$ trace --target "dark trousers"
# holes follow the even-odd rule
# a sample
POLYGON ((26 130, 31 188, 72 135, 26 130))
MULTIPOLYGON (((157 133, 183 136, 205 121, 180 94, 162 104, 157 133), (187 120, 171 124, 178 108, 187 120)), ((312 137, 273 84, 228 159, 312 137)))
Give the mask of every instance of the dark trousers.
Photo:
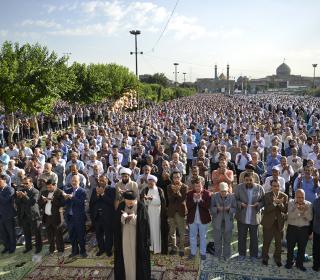
POLYGON ((68 220, 67 220, 69 236, 71 242, 72 248, 72 254, 79 254, 79 246, 80 248, 80 254, 82 254, 86 252, 85 247, 85 222, 83 221, 76 220, 73 216, 69 215, 68 216, 68 220))
POLYGON ((112 225, 109 224, 104 221, 101 216, 95 220, 94 224, 98 246, 100 252, 105 252, 109 255, 111 255, 112 251, 113 243, 113 230, 112 225))
POLYGON ((320 268, 320 234, 313 232, 313 267, 318 268, 320 268))
POLYGON ((47 234, 49 246, 49 250, 51 254, 52 253, 55 251, 55 244, 58 251, 59 252, 64 252, 64 247, 63 232, 62 227, 56 224, 52 216, 48 216, 46 215, 45 217, 47 234))
POLYGON ((21 224, 23 231, 25 239, 25 248, 27 249, 31 249, 32 247, 32 236, 34 233, 35 237, 35 246, 37 251, 41 251, 42 247, 41 229, 40 226, 41 225, 40 221, 35 221, 24 219, 21 224))
POLYGON ((285 195, 286 193, 289 198, 292 196, 290 196, 291 182, 289 181, 290 182, 286 182, 285 185, 285 195))
POLYGON ((239 255, 242 256, 246 256, 247 234, 249 230, 250 240, 250 245, 249 249, 250 253, 250 257, 257 257, 258 255, 258 225, 252 225, 244 224, 240 222, 237 223, 238 229, 238 247, 239 255))
POLYGON ((287 229, 287 233, 286 237, 287 241, 287 263, 291 265, 293 264, 294 253, 294 249, 296 244, 298 245, 298 251, 296 261, 296 266, 298 267, 302 267, 305 253, 305 249, 308 241, 309 233, 309 226, 299 227, 291 225, 288 225, 287 229))
POLYGON ((267 228, 263 227, 263 240, 262 257, 265 261, 269 259, 269 255, 268 255, 271 242, 274 237, 275 241, 275 245, 274 258, 276 262, 281 262, 281 242, 283 234, 283 230, 279 230, 277 221, 275 221, 271 228, 267 228))
POLYGON ((16 242, 15 225, 14 218, 6 219, 4 219, 0 218, 0 238, 2 241, 5 249, 8 250, 10 251, 8 252, 14 252, 16 248, 16 242))

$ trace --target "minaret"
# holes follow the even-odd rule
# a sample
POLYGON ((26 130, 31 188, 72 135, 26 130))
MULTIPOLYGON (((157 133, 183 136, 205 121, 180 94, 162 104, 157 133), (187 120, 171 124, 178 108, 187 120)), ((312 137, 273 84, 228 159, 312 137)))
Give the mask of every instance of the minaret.
POLYGON ((215 65, 215 79, 218 79, 217 69, 217 65, 215 65))

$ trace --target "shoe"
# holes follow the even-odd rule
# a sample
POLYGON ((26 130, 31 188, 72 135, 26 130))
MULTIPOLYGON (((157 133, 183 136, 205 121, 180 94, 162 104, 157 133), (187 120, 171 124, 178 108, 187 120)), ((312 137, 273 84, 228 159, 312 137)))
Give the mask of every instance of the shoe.
POLYGON ((286 263, 285 268, 287 269, 291 269, 292 268, 292 264, 286 263))
POLYGON ((9 252, 9 249, 5 249, 7 248, 3 249, 3 251, 1 251, 1 254, 5 254, 5 253, 9 252))
POLYGON ((201 260, 204 260, 202 261, 206 260, 206 255, 201 255, 201 260))
POLYGON ((87 258, 88 256, 86 252, 83 253, 79 255, 83 258, 87 258))
POLYGON ((35 252, 35 254, 39 254, 42 250, 42 248, 38 249, 36 249, 35 252))
POLYGON ((28 248, 26 248, 23 252, 23 254, 25 254, 31 251, 33 249, 31 248, 26 249, 28 248))
POLYGON ((101 256, 104 252, 102 251, 98 251, 96 254, 97 257, 101 256))
POLYGON ((279 267, 283 266, 282 265, 281 260, 280 262, 276 262, 276 265, 279 267))
POLYGON ((171 255, 175 255, 177 253, 176 250, 172 250, 168 253, 171 255))
POLYGON ((298 269, 304 272, 307 270, 303 265, 301 266, 297 266, 298 269))
POLYGON ((179 256, 182 257, 184 256, 184 252, 183 251, 179 251, 179 256))
POLYGON ((317 272, 319 272, 320 271, 320 267, 317 267, 313 266, 312 269, 317 272))
POLYGON ((268 266, 268 260, 262 260, 262 264, 266 266, 268 266))
POLYGON ((67 257, 72 258, 73 258, 77 256, 79 254, 73 253, 72 253, 67 257))
POLYGON ((239 255, 238 260, 239 261, 244 261, 246 257, 241 255, 239 255))
POLYGON ((193 260, 195 257, 195 255, 190 254, 187 259, 189 260, 193 260))

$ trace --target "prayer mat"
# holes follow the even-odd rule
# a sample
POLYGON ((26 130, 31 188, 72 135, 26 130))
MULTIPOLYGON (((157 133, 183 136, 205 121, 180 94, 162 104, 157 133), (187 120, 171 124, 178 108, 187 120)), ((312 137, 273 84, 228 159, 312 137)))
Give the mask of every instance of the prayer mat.
POLYGON ((270 258, 268 267, 261 264, 261 260, 252 261, 248 258, 245 260, 240 262, 236 258, 226 261, 222 261, 214 257, 207 255, 207 260, 201 262, 200 269, 200 275, 199 280, 228 279, 232 280, 236 279, 243 280, 286 280, 293 279, 297 280, 301 279, 309 279, 307 280, 319 279, 319 273, 313 271, 311 267, 313 262, 309 262, 304 264, 308 271, 303 272, 294 267, 289 270, 283 267, 278 268, 271 258, 270 258))

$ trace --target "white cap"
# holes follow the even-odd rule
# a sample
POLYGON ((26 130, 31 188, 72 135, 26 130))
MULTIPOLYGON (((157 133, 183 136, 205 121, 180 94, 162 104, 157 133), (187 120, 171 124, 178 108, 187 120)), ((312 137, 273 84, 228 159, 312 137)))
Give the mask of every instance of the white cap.
POLYGON ((121 168, 120 173, 121 175, 126 174, 130 176, 131 176, 132 173, 131 169, 127 168, 121 168))
POLYGON ((277 165, 276 165, 272 167, 272 170, 275 170, 280 171, 280 167, 277 165))
POLYGON ((156 176, 152 175, 148 175, 147 178, 147 180, 152 180, 156 182, 156 184, 158 180, 156 176))
POLYGON ((221 191, 227 191, 228 193, 229 188, 228 184, 226 182, 223 182, 219 183, 220 192, 221 191))

